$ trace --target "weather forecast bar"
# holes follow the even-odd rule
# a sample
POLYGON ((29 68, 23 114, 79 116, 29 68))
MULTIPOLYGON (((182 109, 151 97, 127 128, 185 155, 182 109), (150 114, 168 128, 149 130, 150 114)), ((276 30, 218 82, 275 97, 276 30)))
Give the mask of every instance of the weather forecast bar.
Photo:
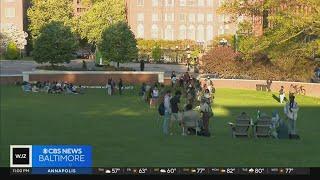
POLYGON ((62 167, 56 168, 18 168, 10 168, 10 175, 20 175, 39 174, 46 175, 44 174, 53 175, 77 175, 81 174, 90 175, 310 175, 319 173, 320 168, 211 168, 213 167, 207 168, 170 168, 135 168, 131 167, 127 168, 60 168, 62 167))

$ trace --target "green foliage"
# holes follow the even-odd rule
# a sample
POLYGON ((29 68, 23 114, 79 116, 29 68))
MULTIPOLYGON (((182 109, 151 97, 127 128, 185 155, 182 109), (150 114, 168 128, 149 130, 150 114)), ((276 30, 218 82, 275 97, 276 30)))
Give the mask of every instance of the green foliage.
POLYGON ((283 57, 299 58, 299 59, 315 57, 319 52, 320 26, 320 0, 286 0, 282 1, 276 0, 252 1, 248 0, 233 0, 233 1, 225 4, 219 11, 222 13, 228 13, 232 18, 234 20, 241 15, 248 17, 247 19, 254 17, 263 17, 264 13, 268 12, 268 16, 264 18, 264 23, 270 22, 264 26, 264 34, 259 37, 254 37, 252 31, 252 26, 250 22, 246 21, 240 23, 238 34, 242 35, 239 47, 240 51, 246 54, 246 56, 250 56, 254 52, 266 52, 271 58, 275 59, 283 57), (285 4, 284 9, 278 8, 285 4))
POLYGON ((101 52, 106 59, 104 60, 118 62, 118 66, 119 64, 120 63, 129 62, 133 60, 138 58, 138 55, 137 42, 133 33, 130 28, 126 22, 119 22, 113 25, 112 25, 104 30, 102 37, 102 41, 98 44, 98 47, 101 52))
POLYGON ((162 52, 160 46, 157 46, 153 48, 152 51, 152 57, 155 61, 159 62, 161 58, 162 54, 162 52))
POLYGON ((45 26, 40 30, 40 34, 35 41, 34 46, 33 56, 35 61, 39 63, 45 63, 49 62, 52 66, 55 64, 67 62, 68 64, 73 57, 73 54, 78 46, 78 42, 75 37, 72 33, 70 27, 64 26, 62 22, 51 22, 45 26))
POLYGON ((39 36, 40 32, 41 29, 46 25, 53 21, 58 21, 63 23, 63 25, 71 25, 73 14, 73 6, 72 1, 68 0, 32 0, 32 4, 31 8, 28 9, 27 14, 30 21, 29 28, 29 29, 33 38, 34 39, 35 39, 39 36))
POLYGON ((79 34, 83 39, 87 39, 89 43, 94 44, 98 43, 101 41, 103 30, 118 22, 125 21, 126 16, 125 11, 125 6, 124 1, 114 0, 101 0, 97 1, 94 1, 91 8, 81 16, 75 20, 77 25, 76 29, 79 34))
POLYGON ((5 54, 6 59, 11 60, 15 60, 19 58, 19 49, 18 49, 16 44, 15 43, 11 41, 12 42, 9 42, 7 46, 7 50, 5 54))

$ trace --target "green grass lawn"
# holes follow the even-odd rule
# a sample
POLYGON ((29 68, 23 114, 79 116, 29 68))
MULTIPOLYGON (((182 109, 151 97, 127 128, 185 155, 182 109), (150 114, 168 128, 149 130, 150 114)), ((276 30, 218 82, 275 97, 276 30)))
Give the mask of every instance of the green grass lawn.
POLYGON ((234 121, 237 115, 244 111, 248 112, 252 117, 256 117, 256 113, 258 108, 265 112, 270 113, 275 109, 279 111, 283 118, 283 106, 274 100, 271 93, 240 90, 221 89, 217 90, 214 108, 215 116, 210 126, 214 135, 209 138, 203 137, 175 135, 171 136, 164 136, 157 121, 158 114, 156 110, 152 110, 133 93, 122 96, 107 97, 102 89, 88 89, 85 95, 50 95, 41 93, 35 94, 24 94, 19 87, 1 87, 1 135, 0 160, 1 166, 9 166, 9 144, 87 144, 93 146, 93 160, 94 166, 106 167, 111 166, 127 167, 142 166, 148 167, 167 166, 211 166, 215 167, 224 166, 261 166, 265 167, 274 166, 284 166, 297 167, 308 166, 312 167, 320 165, 320 130, 320 99, 305 97, 297 97, 297 101, 300 105, 300 111, 297 125, 301 140, 248 139, 244 138, 233 139, 227 122, 234 121))

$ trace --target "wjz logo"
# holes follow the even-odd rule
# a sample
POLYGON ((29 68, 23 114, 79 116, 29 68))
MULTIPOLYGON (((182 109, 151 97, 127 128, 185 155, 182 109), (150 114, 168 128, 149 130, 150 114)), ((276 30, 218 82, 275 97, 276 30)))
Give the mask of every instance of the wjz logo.
POLYGON ((10 148, 10 167, 31 167, 32 165, 32 146, 30 145, 11 145, 10 148))

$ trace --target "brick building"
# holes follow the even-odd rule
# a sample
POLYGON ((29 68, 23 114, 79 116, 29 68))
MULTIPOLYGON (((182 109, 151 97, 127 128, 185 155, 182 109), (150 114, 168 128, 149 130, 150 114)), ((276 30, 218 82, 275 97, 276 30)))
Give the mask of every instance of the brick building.
POLYGON ((207 42, 213 39, 215 36, 235 33, 236 29, 235 25, 227 23, 228 17, 224 15, 218 15, 216 11, 223 1, 224 0, 126 0, 128 22, 137 38, 150 39, 180 40, 187 39, 194 40, 200 42, 207 42))
POLYGON ((19 30, 24 30, 24 32, 27 28, 27 17, 26 12, 29 6, 30 2, 29 0, 0 0, 0 30, 1 32, 6 29, 10 26, 12 25, 16 26, 19 30))

